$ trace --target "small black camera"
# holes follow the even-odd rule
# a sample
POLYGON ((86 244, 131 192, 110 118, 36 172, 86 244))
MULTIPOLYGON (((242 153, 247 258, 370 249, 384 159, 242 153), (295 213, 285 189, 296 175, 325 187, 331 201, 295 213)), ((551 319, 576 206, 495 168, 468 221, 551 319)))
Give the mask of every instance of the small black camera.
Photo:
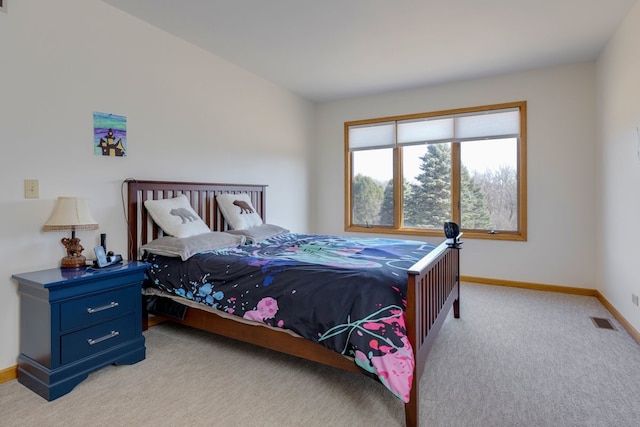
POLYGON ((447 239, 446 242, 447 246, 458 249, 462 248, 461 247, 462 243, 459 239, 461 235, 459 230, 459 226, 454 222, 444 222, 443 226, 445 235, 447 239))

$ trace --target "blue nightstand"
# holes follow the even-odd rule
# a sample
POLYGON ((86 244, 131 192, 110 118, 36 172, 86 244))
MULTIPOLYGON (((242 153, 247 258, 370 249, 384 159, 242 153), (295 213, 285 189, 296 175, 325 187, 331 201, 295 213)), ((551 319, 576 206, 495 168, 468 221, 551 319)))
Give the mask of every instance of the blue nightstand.
POLYGON ((136 261, 126 262, 102 269, 85 268, 77 269, 52 269, 12 275, 18 283, 21 303, 20 324, 20 355, 18 359, 18 380, 47 400, 51 401, 69 392, 93 371, 110 364, 133 364, 144 359, 146 350, 142 333, 141 285, 149 264, 136 261))

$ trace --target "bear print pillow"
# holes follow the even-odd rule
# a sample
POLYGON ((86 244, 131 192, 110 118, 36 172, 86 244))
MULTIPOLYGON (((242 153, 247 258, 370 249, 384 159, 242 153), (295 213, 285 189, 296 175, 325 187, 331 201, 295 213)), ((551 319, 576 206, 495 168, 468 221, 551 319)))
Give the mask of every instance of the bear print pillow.
POLYGON ((187 237, 210 232, 211 231, 204 221, 198 215, 191 206, 188 199, 184 194, 170 199, 152 200, 145 200, 144 205, 147 210, 156 224, 162 229, 165 234, 175 237, 187 237))

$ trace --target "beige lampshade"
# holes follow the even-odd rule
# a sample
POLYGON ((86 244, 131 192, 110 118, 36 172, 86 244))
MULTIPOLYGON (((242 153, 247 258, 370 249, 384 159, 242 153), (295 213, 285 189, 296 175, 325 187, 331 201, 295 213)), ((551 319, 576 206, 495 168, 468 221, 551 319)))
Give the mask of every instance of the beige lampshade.
POLYGON ((89 211, 88 203, 86 199, 73 197, 58 197, 57 201, 52 214, 43 227, 44 231, 88 230, 94 230, 98 229, 98 224, 89 211))

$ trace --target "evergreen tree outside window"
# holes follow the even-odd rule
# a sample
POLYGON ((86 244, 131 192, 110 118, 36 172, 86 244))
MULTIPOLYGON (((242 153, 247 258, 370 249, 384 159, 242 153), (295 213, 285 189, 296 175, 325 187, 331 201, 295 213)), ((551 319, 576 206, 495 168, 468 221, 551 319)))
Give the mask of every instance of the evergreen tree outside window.
POLYGON ((513 103, 351 122, 345 123, 345 230, 354 231, 424 235, 442 235, 442 222, 453 220, 459 224, 466 237, 511 240, 526 240, 526 101, 513 103))
POLYGON ((410 196, 403 200, 403 223, 405 227, 434 229, 440 227, 445 221, 449 221, 452 217, 451 206, 451 164, 450 160, 451 152, 450 144, 426 144, 426 152, 420 158, 420 172, 416 177, 404 176, 405 180, 408 181, 411 189, 410 196))

